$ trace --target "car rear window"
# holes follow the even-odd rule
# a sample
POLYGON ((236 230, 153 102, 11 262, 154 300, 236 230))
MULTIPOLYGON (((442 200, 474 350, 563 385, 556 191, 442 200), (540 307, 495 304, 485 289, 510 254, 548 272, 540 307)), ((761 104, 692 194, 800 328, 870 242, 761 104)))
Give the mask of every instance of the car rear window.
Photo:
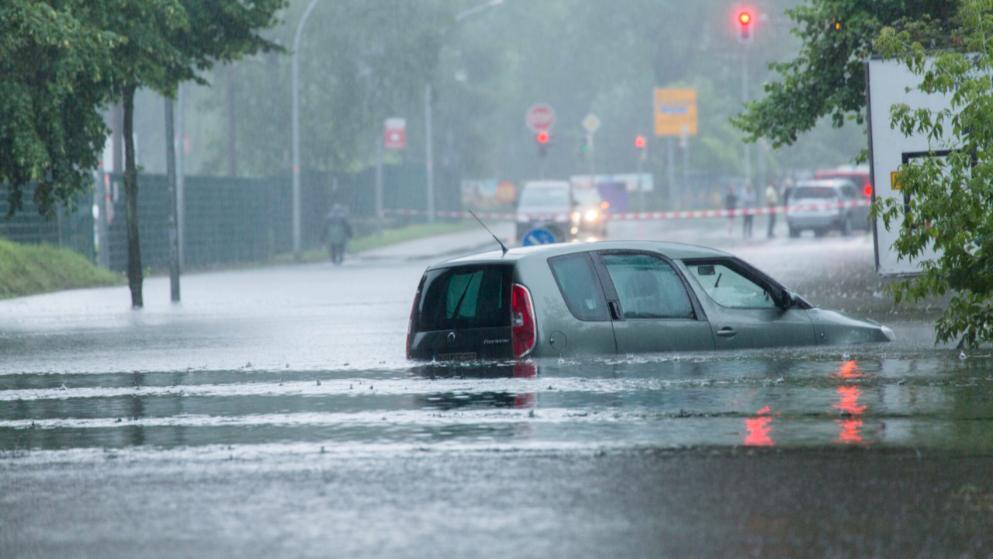
POLYGON ((589 256, 584 253, 553 258, 548 260, 557 284, 569 310, 578 320, 591 321, 605 320, 609 318, 602 289, 596 276, 589 256))
POLYGON ((422 331, 501 327, 510 326, 509 298, 512 268, 508 266, 491 265, 436 269, 426 273, 416 321, 418 330, 422 331))
POLYGON ((796 188, 792 196, 795 199, 829 199, 837 197, 837 190, 830 187, 821 187, 801 186, 796 188))

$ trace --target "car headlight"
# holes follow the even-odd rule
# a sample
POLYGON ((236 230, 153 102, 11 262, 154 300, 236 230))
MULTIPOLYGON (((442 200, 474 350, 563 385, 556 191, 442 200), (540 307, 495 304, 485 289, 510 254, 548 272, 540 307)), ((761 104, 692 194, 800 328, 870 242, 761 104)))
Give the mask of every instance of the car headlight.
POLYGON ((581 219, 581 215, 579 211, 575 212, 572 212, 571 217, 572 222, 575 223, 579 223, 581 219))
POLYGON ((600 218, 600 212, 596 209, 590 209, 585 212, 584 216, 584 220, 588 223, 597 222, 600 218))

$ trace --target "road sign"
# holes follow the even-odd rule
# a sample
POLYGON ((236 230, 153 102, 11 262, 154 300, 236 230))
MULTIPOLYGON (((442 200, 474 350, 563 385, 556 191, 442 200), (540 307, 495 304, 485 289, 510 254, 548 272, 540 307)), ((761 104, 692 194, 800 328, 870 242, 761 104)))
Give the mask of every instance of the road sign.
POLYGON ((599 118, 593 113, 588 113, 582 122, 582 125, 588 134, 593 134, 600 128, 601 122, 599 118))
POLYGON ((545 228, 535 228, 526 233, 521 241, 522 246, 530 246, 548 244, 552 244, 556 242, 556 238, 552 232, 545 228))
POLYGON ((548 104, 542 103, 531 105, 526 114, 526 124, 532 131, 536 133, 549 131, 553 126, 556 119, 554 110, 548 104))
POLYGON ((684 134, 696 136, 698 132, 696 90, 688 88, 654 88, 654 119, 656 136, 680 136, 684 134))
POLYGON ((406 124, 405 119, 401 118, 387 118, 384 124, 384 148, 388 150, 401 150, 405 148, 406 140, 405 128, 406 124))
MULTIPOLYGON (((891 107, 897 103, 906 104, 913 110, 925 109, 936 112, 946 111, 954 105, 950 94, 924 92, 921 88, 921 77, 896 60, 872 59, 867 61, 866 99, 872 195, 874 201, 889 198, 901 206, 911 203, 910 197, 901 180, 901 168, 925 158, 946 157, 955 146, 947 127, 942 137, 934 138, 914 129, 908 134, 891 122, 891 107)), ((901 258, 894 247, 904 225, 902 216, 888 226, 880 214, 875 219, 873 231, 876 267, 878 274, 894 276, 920 274, 924 262, 937 259, 941 255, 930 245, 912 258, 901 258)), ((928 68, 935 62, 930 58, 925 61, 928 68)))

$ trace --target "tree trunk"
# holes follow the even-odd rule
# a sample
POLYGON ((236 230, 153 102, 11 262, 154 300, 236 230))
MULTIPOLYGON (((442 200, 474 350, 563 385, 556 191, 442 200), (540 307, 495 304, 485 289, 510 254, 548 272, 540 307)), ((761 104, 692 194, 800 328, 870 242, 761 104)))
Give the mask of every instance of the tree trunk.
POLYGON ((139 239, 139 231, 137 195, 137 175, 135 158, 133 128, 134 114, 134 102, 135 86, 130 85, 125 88, 123 101, 124 111, 124 116, 125 172, 124 177, 126 200, 127 235, 128 247, 128 266, 127 273, 133 308, 143 308, 142 280, 142 268, 139 239))

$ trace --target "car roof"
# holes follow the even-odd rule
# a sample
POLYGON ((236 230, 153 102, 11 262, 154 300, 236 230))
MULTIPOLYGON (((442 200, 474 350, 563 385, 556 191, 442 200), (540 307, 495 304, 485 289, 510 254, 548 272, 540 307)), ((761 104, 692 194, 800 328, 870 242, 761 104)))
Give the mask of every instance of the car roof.
POLYGON ((807 187, 818 187, 839 188, 843 186, 852 186, 853 184, 851 180, 844 178, 831 178, 827 179, 819 179, 799 181, 794 188, 807 187))
POLYGON ((454 258, 429 266, 429 269, 478 264, 514 263, 528 259, 540 259, 595 250, 634 250, 658 252, 664 256, 675 259, 723 257, 731 257, 730 253, 707 247, 681 243, 658 241, 601 241, 581 243, 561 243, 511 248, 504 256, 499 249, 454 258))

